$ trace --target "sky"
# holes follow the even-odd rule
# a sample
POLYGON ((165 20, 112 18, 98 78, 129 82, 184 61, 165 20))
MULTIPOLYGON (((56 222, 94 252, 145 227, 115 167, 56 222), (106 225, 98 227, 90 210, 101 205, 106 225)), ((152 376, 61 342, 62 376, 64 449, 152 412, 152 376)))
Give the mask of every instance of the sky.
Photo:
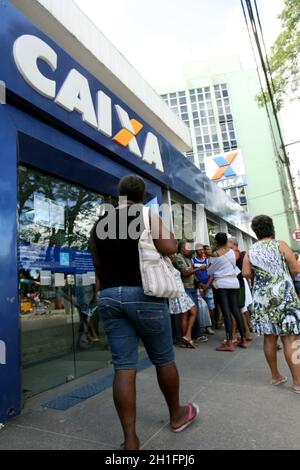
MULTIPOLYGON (((176 83, 181 81, 183 65, 189 62, 234 55, 238 55, 244 68, 256 68, 242 11, 240 0, 101 0, 73 0, 93 21, 98 27, 153 88, 170 83, 176 83)), ((283 7, 285 0, 257 0, 267 48, 271 47, 281 30, 280 22, 277 18, 283 7)), ((281 115, 286 144, 300 139, 299 123, 300 102, 289 104, 288 102, 281 115)), ((300 166, 300 146, 289 146, 290 155, 300 172, 300 166)))

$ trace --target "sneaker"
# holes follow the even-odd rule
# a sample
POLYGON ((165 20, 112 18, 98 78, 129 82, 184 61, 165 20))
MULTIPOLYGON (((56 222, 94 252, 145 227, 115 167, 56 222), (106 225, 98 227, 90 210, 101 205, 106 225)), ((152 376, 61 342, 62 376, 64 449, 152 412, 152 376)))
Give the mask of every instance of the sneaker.
POLYGON ((205 336, 201 336, 194 340, 196 343, 204 343, 208 341, 208 338, 205 336))
POLYGON ((214 330, 210 327, 207 327, 206 330, 206 334, 211 335, 215 335, 215 334, 214 330))

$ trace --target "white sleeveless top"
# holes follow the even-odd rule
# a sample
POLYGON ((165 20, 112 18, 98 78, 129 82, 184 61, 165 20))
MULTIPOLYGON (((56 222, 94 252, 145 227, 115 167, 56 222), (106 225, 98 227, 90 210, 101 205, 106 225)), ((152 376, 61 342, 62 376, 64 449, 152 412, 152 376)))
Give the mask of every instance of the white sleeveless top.
POLYGON ((217 283, 217 287, 227 289, 239 289, 240 286, 238 281, 237 276, 240 272, 239 268, 236 265, 236 259, 234 251, 232 249, 224 255, 219 257, 213 257, 209 260, 211 264, 208 268, 208 275, 213 276, 217 283))

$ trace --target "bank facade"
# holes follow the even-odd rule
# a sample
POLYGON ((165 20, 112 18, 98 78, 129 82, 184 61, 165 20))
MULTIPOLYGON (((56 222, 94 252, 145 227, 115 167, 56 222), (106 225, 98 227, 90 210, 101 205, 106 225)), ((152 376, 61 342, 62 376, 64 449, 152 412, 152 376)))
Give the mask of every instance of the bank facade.
MULTIPOLYGON (((193 230, 201 234, 200 239, 206 244, 217 230, 227 231, 238 238, 242 248, 247 248, 252 241, 249 229, 249 218, 242 208, 211 182, 181 153, 177 129, 160 132, 166 125, 160 115, 154 127, 147 103, 132 107, 135 90, 131 88, 128 103, 125 94, 117 94, 94 73, 72 57, 63 47, 64 35, 67 46, 68 38, 64 26, 57 19, 58 41, 43 32, 42 21, 38 26, 16 6, 20 3, 3 0, 0 5, 0 39, 2 55, 0 70, 0 78, 6 89, 6 104, 0 104, 0 157, 1 161, 0 234, 0 423, 20 414, 25 397, 29 397, 102 367, 110 367, 110 357, 105 336, 100 326, 100 343, 90 344, 81 341, 79 303, 80 292, 94 288, 95 277, 88 245, 89 233, 99 214, 99 208, 103 203, 116 201, 118 183, 121 177, 130 173, 142 175, 147 185, 147 203, 192 204, 192 219, 196 214, 195 205, 203 209, 193 230)), ((32 13, 39 1, 26 1, 26 8, 32 7, 32 13)), ((44 7, 45 18, 50 18, 44 7)))

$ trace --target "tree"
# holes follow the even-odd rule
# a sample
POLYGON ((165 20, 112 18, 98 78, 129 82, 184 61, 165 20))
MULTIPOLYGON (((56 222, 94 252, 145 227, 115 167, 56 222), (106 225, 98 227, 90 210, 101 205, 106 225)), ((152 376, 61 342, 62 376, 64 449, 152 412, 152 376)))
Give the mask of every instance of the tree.
MULTIPOLYGON (((283 106, 285 97, 291 94, 294 96, 300 85, 300 0, 285 0, 285 5, 282 13, 278 16, 282 24, 282 31, 276 40, 274 45, 271 50, 271 54, 269 58, 270 69, 274 87, 275 102, 279 111, 283 106)), ((265 100, 270 101, 269 92, 265 90, 263 94, 258 95, 257 99, 259 106, 264 106, 265 100)), ((300 99, 297 95, 294 99, 300 99)))

